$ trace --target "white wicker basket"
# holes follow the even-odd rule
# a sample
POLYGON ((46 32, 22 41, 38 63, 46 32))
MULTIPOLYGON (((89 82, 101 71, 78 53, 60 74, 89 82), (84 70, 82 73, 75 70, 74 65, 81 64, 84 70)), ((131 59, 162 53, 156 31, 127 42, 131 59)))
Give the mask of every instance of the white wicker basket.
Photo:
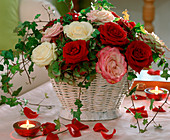
MULTIPOLYGON (((91 84, 91 85, 87 90, 83 88, 83 90, 82 88, 83 94, 81 95, 81 99, 83 106, 81 112, 82 110, 81 120, 108 120, 117 118, 121 116, 121 114, 120 107, 125 95, 125 93, 128 89, 128 83, 126 75, 122 78, 122 80, 115 84, 110 84, 99 74, 97 74, 96 77, 91 84)), ((65 83, 60 84, 56 84, 56 83, 52 78, 51 80, 52 84, 62 105, 62 108, 60 112, 60 117, 70 120, 72 119, 71 110, 71 109, 76 110, 76 106, 74 104, 75 100, 78 98, 79 92, 79 87, 69 85, 65 83)))

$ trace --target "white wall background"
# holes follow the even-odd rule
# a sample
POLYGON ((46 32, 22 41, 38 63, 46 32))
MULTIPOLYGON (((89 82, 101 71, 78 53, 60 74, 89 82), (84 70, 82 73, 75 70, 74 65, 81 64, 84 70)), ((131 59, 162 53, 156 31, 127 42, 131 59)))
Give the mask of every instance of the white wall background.
MULTIPOLYGON (((153 23, 154 27, 155 27, 155 31, 154 32, 159 36, 162 41, 163 39, 165 43, 170 49, 170 0, 155 0, 155 19, 153 23)), ((117 14, 121 16, 123 14, 121 14, 124 9, 127 9, 129 12, 130 16, 130 20, 133 20, 137 22, 135 23, 139 22, 143 24, 144 24, 142 15, 143 11, 144 0, 110 0, 110 2, 117 8, 113 9, 117 14)), ((167 52, 166 50, 166 56, 170 58, 170 52, 167 52)), ((170 60, 168 60, 168 61, 170 65, 170 60)))

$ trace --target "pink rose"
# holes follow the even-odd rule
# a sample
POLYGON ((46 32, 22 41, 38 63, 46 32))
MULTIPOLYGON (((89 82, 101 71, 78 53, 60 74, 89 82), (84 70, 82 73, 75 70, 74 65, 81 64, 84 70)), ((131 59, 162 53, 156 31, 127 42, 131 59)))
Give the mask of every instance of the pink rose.
POLYGON ((107 80, 108 83, 113 84, 114 84, 120 81, 127 71, 127 63, 125 61, 125 57, 120 53, 118 48, 114 47, 115 48, 111 48, 110 46, 107 46, 97 53, 98 61, 96 64, 96 72, 100 73, 103 77, 103 78, 107 80))
POLYGON ((44 33, 42 34, 44 34, 41 40, 43 42, 48 41, 46 42, 50 42, 52 37, 55 37, 56 36, 63 31, 63 25, 62 27, 61 23, 57 22, 57 24, 55 24, 51 27, 46 29, 44 33))
POLYGON ((100 10, 91 10, 89 14, 88 12, 86 15, 88 20, 91 20, 91 22, 103 22, 104 23, 113 21, 115 18, 113 14, 109 11, 104 10, 98 11, 100 10))

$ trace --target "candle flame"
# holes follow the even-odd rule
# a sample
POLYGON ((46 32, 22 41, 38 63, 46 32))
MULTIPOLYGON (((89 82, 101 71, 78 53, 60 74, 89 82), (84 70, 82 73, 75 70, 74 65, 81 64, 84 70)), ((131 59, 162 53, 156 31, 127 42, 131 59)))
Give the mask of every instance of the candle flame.
POLYGON ((157 87, 156 85, 155 90, 158 91, 158 86, 157 87))
POLYGON ((26 121, 27 131, 29 128, 29 120, 26 121))

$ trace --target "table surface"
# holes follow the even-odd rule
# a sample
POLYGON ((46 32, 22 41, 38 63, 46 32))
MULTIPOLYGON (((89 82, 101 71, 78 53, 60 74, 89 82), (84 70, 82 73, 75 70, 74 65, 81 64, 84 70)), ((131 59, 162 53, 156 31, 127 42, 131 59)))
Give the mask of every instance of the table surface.
MULTIPOLYGON (((132 128, 130 128, 130 124, 135 124, 136 121, 130 113, 125 113, 125 111, 124 107, 130 107, 131 105, 131 101, 129 98, 125 98, 125 99, 122 105, 122 113, 123 115, 119 118, 114 120, 106 121, 102 121, 84 122, 84 123, 89 125, 90 128, 81 132, 82 136, 77 138, 74 138, 67 132, 60 134, 59 133, 60 140, 69 140, 73 139, 78 140, 103 140, 103 138, 99 132, 94 132, 92 127, 96 124, 95 123, 99 122, 103 123, 106 128, 109 129, 109 133, 110 133, 115 129, 116 129, 116 133, 113 137, 112 139, 117 140, 144 140, 142 139, 149 140, 169 140, 170 138, 170 109, 168 105, 166 104, 164 108, 165 108, 167 112, 163 113, 159 113, 156 119, 157 123, 162 125, 164 127, 161 129, 155 129, 152 123, 149 127, 148 131, 143 134, 142 133, 138 133, 138 129, 132 128)), ((48 93, 49 98, 45 100, 42 104, 55 105, 55 107, 50 110, 45 108, 40 108, 40 114, 35 120, 40 122, 42 123, 49 122, 53 122, 53 120, 58 118, 59 114, 59 110, 61 106, 59 101, 56 95, 50 82, 48 82, 28 92, 22 96, 20 97, 23 98, 28 99, 30 102, 35 103, 39 103, 44 97, 44 93, 48 93)), ((0 105, 0 140, 24 140, 27 138, 22 137, 17 134, 16 133, 13 128, 13 124, 18 121, 27 119, 24 115, 20 115, 19 111, 22 110, 20 106, 10 108, 10 107, 6 105, 2 105, 1 107, 0 105)), ((146 106, 146 110, 148 111, 149 117, 149 121, 152 117, 156 113, 149 110, 150 100, 137 100, 136 102, 135 100, 136 107, 142 106, 142 105, 146 106)), ((71 122, 63 119, 59 119, 63 124, 67 124, 71 122)), ((44 140, 47 138, 44 136, 40 136, 42 137, 35 138, 35 140, 44 140)), ((154 103, 156 104, 154 105, 160 105, 164 102, 162 101, 158 101, 154 103)), ((140 120, 140 123, 142 123, 142 120, 140 120)), ((62 129, 66 129, 64 127, 64 125, 62 129)))

